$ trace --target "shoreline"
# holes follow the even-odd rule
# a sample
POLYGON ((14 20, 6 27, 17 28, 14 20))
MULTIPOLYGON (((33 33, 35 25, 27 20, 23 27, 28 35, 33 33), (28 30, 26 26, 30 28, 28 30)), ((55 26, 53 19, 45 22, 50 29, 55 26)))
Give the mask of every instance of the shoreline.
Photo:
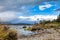
POLYGON ((20 38, 18 40, 60 40, 60 29, 58 31, 51 28, 51 29, 47 29, 46 31, 43 32, 35 35, 27 36, 27 37, 20 38), (58 32, 59 31, 59 32, 58 32))

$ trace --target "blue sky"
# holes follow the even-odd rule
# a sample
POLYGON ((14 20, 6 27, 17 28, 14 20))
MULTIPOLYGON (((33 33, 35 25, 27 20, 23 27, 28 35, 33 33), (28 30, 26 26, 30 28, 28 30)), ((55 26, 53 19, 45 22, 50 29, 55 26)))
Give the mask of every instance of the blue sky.
POLYGON ((59 5, 60 0, 0 0, 0 22, 2 23, 6 22, 11 23, 34 23, 35 21, 39 21, 36 19, 43 20, 50 20, 57 19, 57 17, 60 12, 60 3, 59 5))

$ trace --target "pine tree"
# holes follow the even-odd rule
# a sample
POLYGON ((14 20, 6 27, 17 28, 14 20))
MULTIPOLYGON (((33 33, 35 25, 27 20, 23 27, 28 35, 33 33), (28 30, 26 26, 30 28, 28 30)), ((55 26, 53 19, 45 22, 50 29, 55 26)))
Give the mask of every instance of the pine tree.
POLYGON ((60 22, 60 13, 59 16, 58 16, 56 21, 59 22, 60 22))

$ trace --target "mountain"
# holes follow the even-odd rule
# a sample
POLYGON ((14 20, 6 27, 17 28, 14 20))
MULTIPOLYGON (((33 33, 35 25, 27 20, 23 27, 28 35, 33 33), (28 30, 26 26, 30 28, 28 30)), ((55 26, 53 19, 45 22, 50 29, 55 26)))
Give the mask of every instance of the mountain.
POLYGON ((16 25, 22 25, 26 24, 29 25, 34 24, 34 21, 29 21, 25 20, 16 19, 12 20, 8 22, 0 22, 0 24, 16 24, 14 25, 18 24, 16 25))

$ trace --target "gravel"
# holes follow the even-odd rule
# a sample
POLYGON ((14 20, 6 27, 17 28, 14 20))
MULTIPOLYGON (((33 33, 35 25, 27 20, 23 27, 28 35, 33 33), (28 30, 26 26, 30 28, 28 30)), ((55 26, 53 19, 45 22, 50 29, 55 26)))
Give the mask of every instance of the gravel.
POLYGON ((44 32, 43 32, 39 34, 30 36, 23 38, 18 38, 18 40, 60 40, 60 28, 58 31, 53 29, 53 28, 49 29, 45 29, 44 32))

